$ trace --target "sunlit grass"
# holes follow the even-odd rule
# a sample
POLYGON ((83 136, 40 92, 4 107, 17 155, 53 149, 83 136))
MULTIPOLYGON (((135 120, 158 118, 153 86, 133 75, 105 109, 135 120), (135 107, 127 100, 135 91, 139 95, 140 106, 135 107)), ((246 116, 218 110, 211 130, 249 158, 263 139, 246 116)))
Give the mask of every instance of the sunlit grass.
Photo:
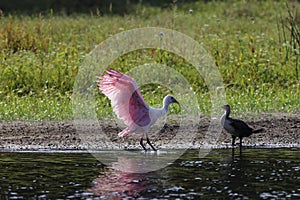
POLYGON ((69 120, 73 119, 72 106, 69 96, 65 95, 60 97, 48 96, 39 97, 27 95, 22 97, 14 96, 8 96, 0 102, 0 118, 3 120, 69 120))
MULTIPOLYGON (((231 104, 236 113, 285 112, 299 112, 300 106, 299 76, 295 72, 295 56, 290 55, 286 60, 286 43, 280 43, 278 30, 276 26, 278 15, 287 16, 286 9, 283 2, 263 1, 252 2, 238 1, 214 1, 207 3, 200 2, 185 4, 169 9, 162 9, 137 6, 135 13, 124 16, 73 15, 72 17, 55 15, 35 16, 1 16, 0 29, 0 120, 28 120, 33 119, 40 120, 44 119, 55 120, 72 119, 72 106, 71 95, 75 79, 82 62, 86 54, 93 50, 96 45, 115 34, 129 29, 143 27, 160 27, 171 28, 186 34, 199 42, 213 58, 222 76, 226 90, 227 102, 231 104), (192 9, 193 13, 188 12, 192 9)), ((109 67, 125 72, 135 67, 148 63, 158 63, 173 68, 184 75, 199 99, 198 103, 202 113, 208 115, 211 111, 211 103, 208 89, 200 74, 188 63, 177 55, 159 50, 139 50, 122 56, 109 67)), ((162 88, 145 86, 141 89, 146 101, 151 105, 160 105, 165 94, 172 92, 162 88)), ((112 114, 108 99, 99 93, 97 97, 97 112, 100 117, 112 114)), ((295 9, 300 9, 300 4, 294 1, 295 9)))

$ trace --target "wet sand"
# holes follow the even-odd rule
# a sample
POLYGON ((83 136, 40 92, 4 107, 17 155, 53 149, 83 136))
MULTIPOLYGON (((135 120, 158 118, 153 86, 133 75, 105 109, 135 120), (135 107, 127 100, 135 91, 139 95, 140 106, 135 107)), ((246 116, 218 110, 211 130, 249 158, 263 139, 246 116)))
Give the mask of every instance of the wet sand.
MULTIPOLYGON (((128 136, 121 138, 116 136, 122 129, 121 125, 107 121, 99 122, 100 126, 89 122, 61 121, 0 121, 0 150, 78 150, 93 149, 97 150, 108 149, 141 149, 139 142, 139 137, 128 136)), ((205 147, 224 148, 231 147, 231 136, 223 130, 221 134, 217 134, 212 136, 207 135, 208 130, 211 120, 205 116, 200 118, 199 123, 195 124, 181 123, 173 119, 167 121, 163 128, 156 128, 150 135, 150 139, 156 148, 200 148, 205 147)), ((296 114, 262 114, 264 115, 254 117, 250 119, 242 119, 254 128, 264 128, 266 132, 254 134, 247 138, 243 138, 243 144, 245 148, 256 147, 300 147, 300 115, 296 114)))

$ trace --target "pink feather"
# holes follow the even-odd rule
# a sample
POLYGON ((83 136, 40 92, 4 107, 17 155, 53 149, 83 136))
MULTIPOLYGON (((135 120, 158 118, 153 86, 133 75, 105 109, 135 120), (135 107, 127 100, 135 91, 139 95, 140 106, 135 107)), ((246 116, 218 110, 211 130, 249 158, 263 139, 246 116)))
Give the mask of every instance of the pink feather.
POLYGON ((149 125, 151 121, 149 113, 149 107, 144 100, 137 85, 136 81, 132 78, 126 75, 111 69, 109 69, 106 74, 98 77, 98 85, 100 90, 104 94, 111 100, 111 104, 116 115, 120 119, 127 125, 126 129, 119 133, 119 136, 125 136, 130 134, 133 132, 137 132, 142 133, 142 131, 138 129, 149 125))

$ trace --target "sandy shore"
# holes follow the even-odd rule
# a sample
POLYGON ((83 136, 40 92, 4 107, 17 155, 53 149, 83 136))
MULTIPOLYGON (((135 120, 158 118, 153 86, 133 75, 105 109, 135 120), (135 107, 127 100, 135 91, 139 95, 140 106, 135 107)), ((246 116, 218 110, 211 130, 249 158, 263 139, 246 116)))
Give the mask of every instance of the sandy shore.
MULTIPOLYGON (((0 121, 0 149, 5 150, 61 150, 108 149, 122 149, 141 148, 139 145, 139 138, 131 137, 118 138, 117 133, 121 131, 121 126, 105 121, 99 123, 101 126, 89 123, 82 123, 78 126, 78 122, 72 121, 14 121, 8 122, 4 121, 0 121)), ((209 137, 207 134, 210 123, 210 119, 202 116, 198 124, 181 124, 175 120, 168 120, 163 128, 154 129, 155 134, 150 134, 151 142, 158 148, 199 148, 208 145, 212 145, 217 148, 220 147, 231 147, 231 136, 223 130, 221 134, 215 135, 217 137, 209 137)), ((249 138, 243 138, 243 144, 247 147, 300 147, 300 115, 270 114, 266 114, 250 119, 242 119, 254 128, 265 128, 265 132, 251 135, 249 138)))

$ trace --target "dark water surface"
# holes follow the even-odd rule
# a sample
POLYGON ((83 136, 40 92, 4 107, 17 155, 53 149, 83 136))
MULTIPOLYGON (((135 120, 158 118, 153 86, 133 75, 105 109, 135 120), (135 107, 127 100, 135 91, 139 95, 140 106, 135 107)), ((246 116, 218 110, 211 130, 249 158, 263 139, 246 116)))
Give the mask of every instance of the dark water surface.
POLYGON ((145 173, 130 173, 115 170, 102 164, 89 153, 77 152, 0 152, 0 199, 102 199, 120 199, 130 197, 145 199, 155 198, 160 199, 197 199, 201 198, 210 199, 300 199, 300 148, 280 148, 271 149, 250 148, 243 151, 241 156, 236 148, 233 157, 231 149, 214 149, 205 158, 199 158, 199 150, 189 150, 178 159, 166 167, 157 171, 145 173))

